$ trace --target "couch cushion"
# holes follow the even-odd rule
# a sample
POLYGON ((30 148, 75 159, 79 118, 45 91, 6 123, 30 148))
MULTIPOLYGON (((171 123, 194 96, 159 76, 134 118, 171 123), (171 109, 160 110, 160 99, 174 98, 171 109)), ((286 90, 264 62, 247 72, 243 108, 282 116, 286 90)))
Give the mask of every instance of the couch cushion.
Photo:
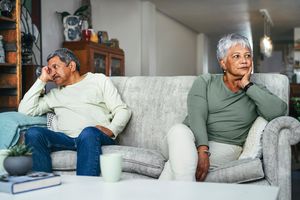
POLYGON ((76 151, 65 150, 63 151, 59 151, 51 153, 52 163, 52 169, 55 171, 72 171, 76 170, 77 159, 76 156, 76 151))
POLYGON ((262 137, 263 131, 268 122, 263 118, 259 116, 254 122, 252 126, 249 131, 246 141, 243 147, 243 151, 239 157, 239 159, 243 159, 252 158, 252 159, 257 158, 261 158, 262 156, 262 137))
POLYGON ((264 175, 262 164, 260 159, 256 158, 257 159, 243 159, 234 161, 212 170, 210 170, 205 180, 207 182, 214 182, 233 183, 241 183, 248 182, 261 179, 265 176, 264 175))
MULTIPOLYGON (((125 146, 111 145, 102 147, 103 154, 112 153, 120 153, 123 158, 123 162, 122 171, 125 172, 135 173, 155 178, 158 178, 162 171, 166 160, 160 153, 154 150, 145 149, 133 147, 125 146)), ((76 151, 59 151, 51 153, 53 170, 56 171, 60 170, 65 171, 69 171, 76 170, 76 151)))
POLYGON ((146 149, 126 146, 111 145, 113 146, 103 146, 102 149, 104 154, 109 153, 121 153, 123 158, 123 165, 122 170, 125 172, 137 173, 155 178, 158 178, 162 171, 164 167, 165 161, 166 161, 162 154, 157 151, 153 150, 146 149))

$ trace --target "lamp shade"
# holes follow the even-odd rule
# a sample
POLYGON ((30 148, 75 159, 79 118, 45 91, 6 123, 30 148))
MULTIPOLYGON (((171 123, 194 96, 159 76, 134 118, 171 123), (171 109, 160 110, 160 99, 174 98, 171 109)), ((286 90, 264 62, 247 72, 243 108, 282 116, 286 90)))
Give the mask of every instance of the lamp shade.
POLYGON ((271 57, 273 49, 273 45, 271 40, 270 37, 269 37, 265 35, 262 39, 261 37, 260 44, 260 49, 261 53, 267 57, 271 57))

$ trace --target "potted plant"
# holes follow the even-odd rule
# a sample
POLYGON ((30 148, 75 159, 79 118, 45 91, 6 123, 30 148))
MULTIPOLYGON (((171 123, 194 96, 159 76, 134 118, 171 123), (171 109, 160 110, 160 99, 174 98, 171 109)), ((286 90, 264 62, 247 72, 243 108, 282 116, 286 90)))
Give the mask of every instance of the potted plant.
POLYGON ((300 97, 292 97, 290 100, 291 111, 290 115, 296 118, 300 121, 300 97))
POLYGON ((4 168, 8 173, 9 175, 14 176, 24 175, 30 171, 31 171, 32 167, 32 153, 30 148, 24 144, 17 144, 17 145, 10 147, 7 152, 7 156, 4 160, 3 166, 4 164, 4 168))

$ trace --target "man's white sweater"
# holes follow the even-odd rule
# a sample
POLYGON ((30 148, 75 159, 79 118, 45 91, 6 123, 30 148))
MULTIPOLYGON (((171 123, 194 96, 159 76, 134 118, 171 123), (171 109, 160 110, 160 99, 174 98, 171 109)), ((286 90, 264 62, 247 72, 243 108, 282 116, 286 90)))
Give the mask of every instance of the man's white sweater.
POLYGON ((46 84, 46 83, 38 79, 26 94, 20 103, 19 108, 19 112, 33 116, 41 115, 50 112, 54 112, 56 116, 54 119, 53 123, 55 131, 62 132, 71 137, 77 137, 85 127, 100 125, 110 129, 114 134, 114 138, 123 130, 130 118, 131 113, 126 104, 122 100, 117 90, 109 78, 102 74, 87 73, 84 79, 74 84, 62 87, 52 89, 51 91, 42 97, 41 94, 46 84))

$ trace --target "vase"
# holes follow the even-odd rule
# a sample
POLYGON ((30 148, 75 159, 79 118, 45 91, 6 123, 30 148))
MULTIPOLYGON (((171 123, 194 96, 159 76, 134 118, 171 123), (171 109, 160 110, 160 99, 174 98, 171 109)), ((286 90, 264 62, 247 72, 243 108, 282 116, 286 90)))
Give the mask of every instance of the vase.
POLYGON ((35 36, 29 33, 22 33, 21 38, 21 42, 22 50, 21 55, 22 53, 22 63, 25 64, 30 64, 32 63, 33 49, 32 51, 34 40, 35 42, 35 36))
POLYGON ((13 6, 10 0, 4 0, 0 1, 0 9, 1 15, 2 15, 6 17, 12 17, 12 12, 13 6))
POLYGON ((32 170, 32 156, 9 156, 4 159, 4 168, 9 175, 14 176, 18 176, 27 174, 28 172, 32 170))

